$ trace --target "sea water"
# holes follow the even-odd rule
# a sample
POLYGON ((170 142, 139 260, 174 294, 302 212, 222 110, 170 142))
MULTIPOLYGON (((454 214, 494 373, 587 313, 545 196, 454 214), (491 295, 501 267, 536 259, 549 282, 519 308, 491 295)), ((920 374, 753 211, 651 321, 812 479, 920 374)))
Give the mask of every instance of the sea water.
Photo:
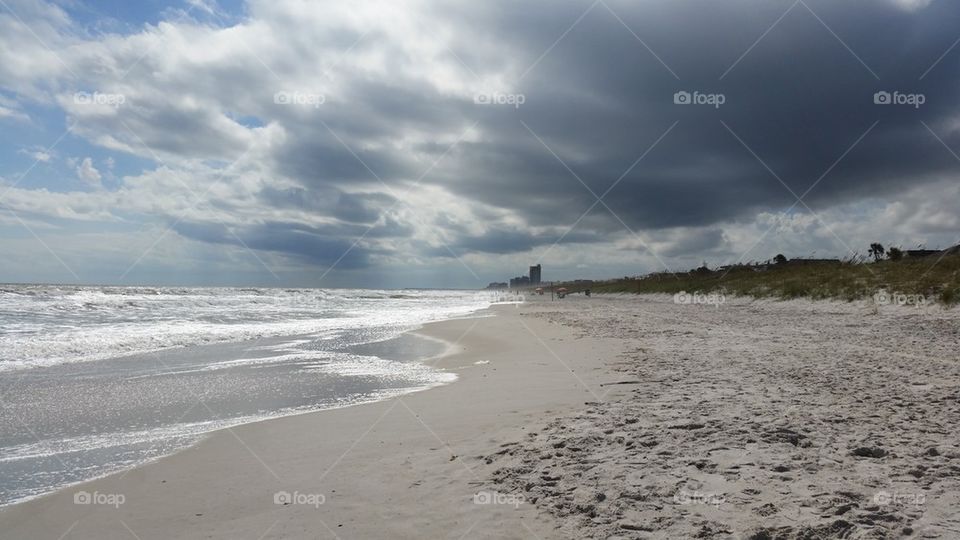
POLYGON ((404 333, 425 323, 469 315, 490 305, 492 298, 486 293, 460 291, 231 288, 173 288, 0 285, 0 505, 15 503, 75 483, 134 466, 185 447, 210 431, 246 422, 379 400, 453 381, 455 376, 417 361, 441 353, 445 345, 404 333))

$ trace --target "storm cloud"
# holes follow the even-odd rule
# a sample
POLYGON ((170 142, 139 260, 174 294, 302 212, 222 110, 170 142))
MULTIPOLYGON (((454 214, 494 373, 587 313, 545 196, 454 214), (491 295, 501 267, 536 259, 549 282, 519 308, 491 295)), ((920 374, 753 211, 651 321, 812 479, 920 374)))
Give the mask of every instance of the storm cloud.
MULTIPOLYGON (((98 34, 79 28, 66 8, 15 3, 0 18, 0 84, 5 110, 30 112, 32 106, 57 107, 75 138, 146 165, 118 173, 114 189, 72 188, 85 205, 71 210, 68 219, 159 223, 190 242, 241 247, 281 258, 276 264, 320 271, 427 267, 457 258, 472 270, 459 284, 510 275, 542 258, 572 274, 607 256, 613 275, 679 266, 710 256, 718 262, 770 257, 762 249, 843 255, 863 244, 871 230, 888 236, 883 241, 949 243, 958 232, 952 222, 960 149, 960 6, 952 1, 802 0, 511 2, 363 2, 344 4, 251 0, 234 19, 203 18, 189 12, 121 34, 98 34), (76 91, 123 94, 126 103, 116 107, 76 102, 76 91)), ((63 188, 15 186, 1 202, 12 211, 63 219, 63 188)))

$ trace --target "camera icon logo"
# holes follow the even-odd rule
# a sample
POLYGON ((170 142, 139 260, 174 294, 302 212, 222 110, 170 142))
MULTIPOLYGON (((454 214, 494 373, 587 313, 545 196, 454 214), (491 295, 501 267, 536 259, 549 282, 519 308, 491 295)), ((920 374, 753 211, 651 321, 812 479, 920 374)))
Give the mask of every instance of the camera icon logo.
POLYGON ((80 505, 88 505, 92 503, 92 497, 90 493, 85 491, 79 491, 74 493, 73 499, 75 504, 80 505))
POLYGON ((874 94, 874 103, 878 105, 887 105, 892 103, 892 97, 890 93, 886 91, 879 91, 874 94))
POLYGON ((692 299, 691 295, 685 291, 680 291, 674 295, 673 300, 675 304, 690 304, 692 299))
POLYGON ((673 99, 675 104, 682 105, 686 105, 692 103, 691 94, 686 91, 679 91, 674 94, 673 99))
POLYGON ((274 503, 277 505, 288 505, 293 503, 293 498, 290 492, 283 491, 278 492, 274 493, 274 503))

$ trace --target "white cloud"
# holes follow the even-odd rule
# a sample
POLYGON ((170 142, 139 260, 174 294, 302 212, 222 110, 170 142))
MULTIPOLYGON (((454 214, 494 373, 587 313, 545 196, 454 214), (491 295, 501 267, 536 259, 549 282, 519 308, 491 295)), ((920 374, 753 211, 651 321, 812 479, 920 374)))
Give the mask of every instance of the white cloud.
POLYGON ((17 151, 19 154, 26 155, 38 162, 48 163, 53 157, 52 153, 44 149, 34 149, 30 150, 22 149, 17 151))
POLYGON ((899 7, 906 10, 911 11, 919 10, 928 6, 932 3, 932 0, 889 0, 893 3, 899 7))
POLYGON ((22 121, 29 121, 29 116, 24 112, 5 107, 0 104, 0 119, 5 118, 22 121))
POLYGON ((216 15, 219 11, 217 4, 215 0, 186 0, 187 4, 191 6, 193 9, 197 9, 205 13, 211 15, 216 15))
POLYGON ((76 169, 77 176, 82 180, 91 185, 96 186, 100 186, 101 178, 101 173, 93 166, 92 158, 87 157, 84 158, 76 169))

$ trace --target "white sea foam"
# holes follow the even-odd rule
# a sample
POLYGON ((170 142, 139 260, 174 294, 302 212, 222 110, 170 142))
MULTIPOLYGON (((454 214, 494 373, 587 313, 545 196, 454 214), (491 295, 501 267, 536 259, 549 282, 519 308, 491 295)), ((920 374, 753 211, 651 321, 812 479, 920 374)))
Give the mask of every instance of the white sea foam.
POLYGON ((85 288, 30 286, 4 286, 0 293, 0 372, 104 359, 177 347, 249 340, 257 338, 298 335, 316 336, 343 330, 392 327, 412 327, 428 322, 467 314, 490 305, 490 297, 481 293, 428 291, 404 291, 332 290, 128 288, 119 287, 85 288))
POLYGON ((419 362, 391 360, 358 354, 355 346, 389 339, 431 321, 466 316, 491 304, 491 296, 474 292, 333 290, 124 288, 118 287, 0 286, 0 386, 4 387, 6 422, 0 421, 0 506, 154 459, 186 446, 209 431, 264 419, 379 400, 452 382, 457 376, 419 362), (218 343, 227 344, 203 349, 165 350, 218 343), (149 351, 162 351, 155 357, 124 358, 149 351), (237 345, 231 343, 260 338, 270 338, 237 345), (97 362, 122 357, 118 362, 97 362))

